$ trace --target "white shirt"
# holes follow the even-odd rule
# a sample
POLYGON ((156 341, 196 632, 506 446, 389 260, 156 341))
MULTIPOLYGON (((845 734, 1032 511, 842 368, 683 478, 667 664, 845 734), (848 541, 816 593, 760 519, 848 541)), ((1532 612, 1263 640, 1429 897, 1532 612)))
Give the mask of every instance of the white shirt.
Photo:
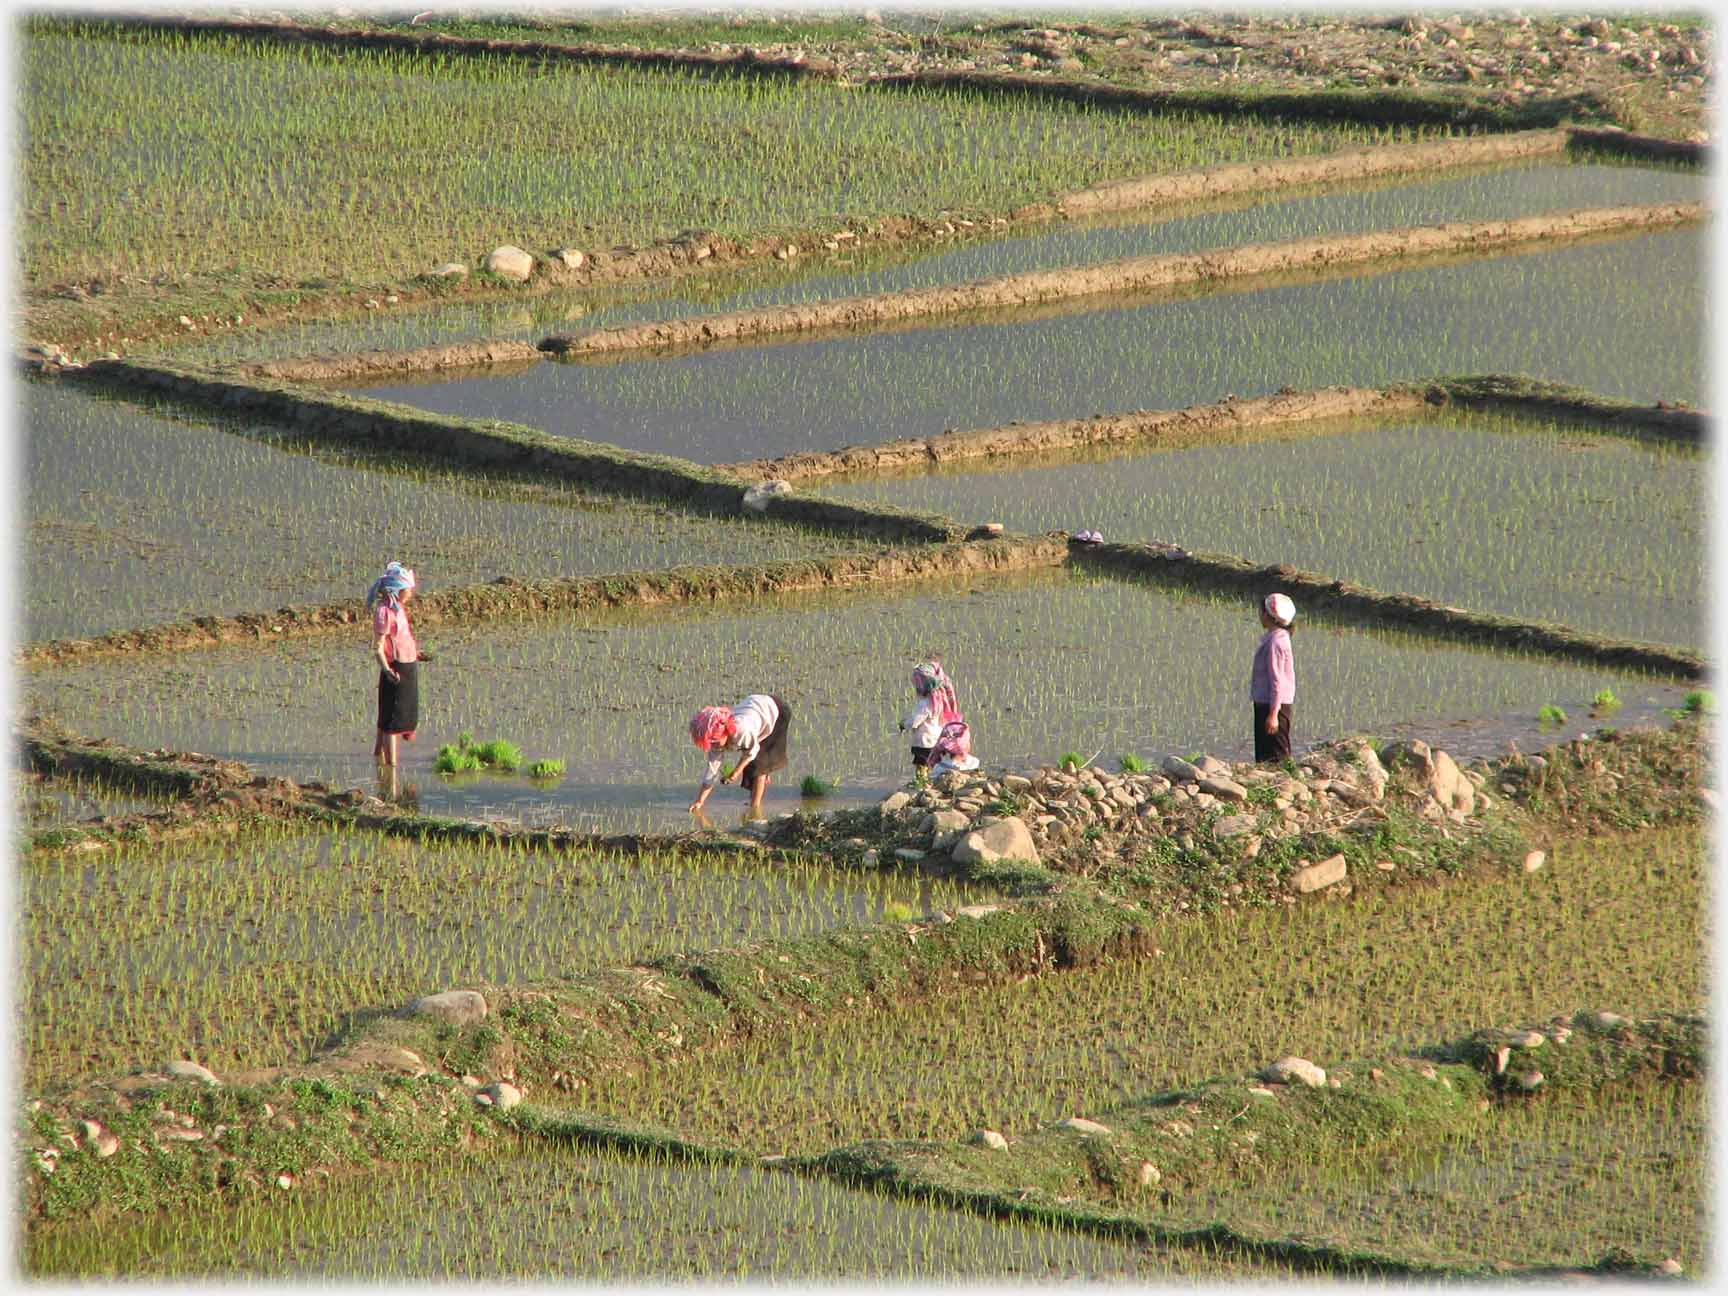
POLYGON ((723 744, 710 749, 705 775, 701 787, 712 787, 718 780, 726 752, 738 752, 740 766, 754 759, 760 752, 762 744, 772 733, 779 720, 779 707, 769 695, 753 693, 730 709, 737 728, 733 737, 723 744))
POLYGON ((907 714, 902 723, 911 734, 911 745, 926 748, 934 747, 943 726, 940 707, 934 694, 920 698, 912 711, 907 714))

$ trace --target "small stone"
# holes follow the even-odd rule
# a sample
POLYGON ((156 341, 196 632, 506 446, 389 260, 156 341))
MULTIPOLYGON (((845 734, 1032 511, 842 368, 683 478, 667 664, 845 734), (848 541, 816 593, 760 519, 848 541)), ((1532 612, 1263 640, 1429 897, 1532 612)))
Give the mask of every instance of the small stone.
POLYGON ((1377 870, 1384 872, 1392 872, 1396 870, 1396 863, 1384 858, 1375 860, 1375 866, 1377 870))
POLYGON ((1236 815, 1221 818, 1214 823, 1213 828, 1214 835, 1220 839, 1228 839, 1252 832, 1257 821, 1254 815, 1236 815))
POLYGON ((955 911, 955 915, 975 919, 982 919, 988 915, 1002 910, 1004 906, 993 904, 978 904, 958 907, 955 911))
POLYGON ((895 848, 894 854, 896 858, 904 862, 914 862, 921 861, 927 853, 922 849, 907 847, 895 848))
POLYGON ((1007 1150, 1009 1145, 1005 1137, 999 1132, 988 1129, 980 1129, 971 1136, 969 1142, 976 1146, 981 1146, 992 1150, 1003 1151, 1007 1150))
POLYGON ((1260 1085, 1255 1085, 1248 1088, 1247 1092, 1252 1096, 1269 1098, 1277 1096, 1275 1091, 1260 1085))
POLYGON ((1161 767, 1164 773, 1177 782, 1190 783, 1197 783, 1203 775, 1200 769, 1182 758, 1174 756, 1165 756, 1161 762, 1161 767))
POLYGON ((1242 785, 1223 775, 1214 775, 1200 779, 1199 785, 1203 792, 1208 793, 1220 799, 1238 803, 1246 801, 1247 791, 1242 785))
POLYGON ((1532 1092, 1543 1084, 1545 1077, 1539 1070, 1530 1070, 1518 1074, 1517 1081, 1519 1087, 1526 1092, 1532 1092))
POLYGON ((562 248, 555 251, 551 256, 564 268, 570 270, 579 270, 587 263, 588 257, 583 251, 573 248, 562 248))
POLYGON ((1545 852, 1538 850, 1533 850, 1524 857, 1522 868, 1525 873, 1533 873, 1542 869, 1546 860, 1545 852))
POLYGON ((1081 1117, 1070 1117, 1057 1122, 1055 1127, 1069 1130, 1088 1135, 1106 1135, 1112 1132, 1108 1127, 1096 1122, 1081 1117))
POLYGON ((904 790, 891 794, 881 802, 879 808, 881 814, 885 816, 892 815, 897 813, 913 802, 913 794, 904 790))
POLYGON ((1141 1187, 1152 1187, 1161 1181, 1161 1173, 1154 1164, 1149 1161, 1142 1161, 1138 1169, 1137 1178, 1141 1187))
POLYGON ((1656 1272, 1669 1277, 1679 1276, 1683 1271, 1683 1265, 1675 1258, 1669 1256, 1656 1265, 1656 1272))
POLYGON ((500 277, 521 282, 529 279, 533 274, 534 258, 521 248, 510 245, 502 245, 487 254, 482 266, 485 270, 500 277))
POLYGON ((1261 1074, 1266 1080, 1276 1083, 1288 1083, 1294 1080, 1312 1087, 1325 1086, 1326 1074, 1324 1070, 1308 1060, 1294 1056, 1286 1056, 1268 1065, 1261 1074))
POLYGON ((1590 1016, 1591 1023, 1600 1030, 1612 1030, 1629 1024, 1628 1019, 1622 1015, 1606 1011, 1601 1011, 1590 1016))
POLYGON ((453 1025, 464 1025, 484 1019, 488 1012, 487 1002, 479 992, 467 990, 452 990, 414 999, 407 1007, 405 1014, 429 1016, 453 1025))
POLYGON ((869 867, 877 866, 879 862, 879 853, 875 848, 865 849, 862 858, 862 862, 864 866, 869 867))
POLYGON ((431 277, 438 278, 460 278, 465 279, 469 273, 468 267, 462 263, 452 262, 447 262, 435 267, 429 272, 431 277))
POLYGON ((1505 1073, 1509 1062, 1511 1050, 1506 1046, 1501 1046, 1496 1050, 1494 1071, 1497 1076, 1505 1073))
POLYGON ((296 1181, 295 1176, 291 1173, 287 1172, 283 1172, 276 1177, 275 1183, 278 1188, 282 1190, 288 1190, 294 1188, 296 1181))

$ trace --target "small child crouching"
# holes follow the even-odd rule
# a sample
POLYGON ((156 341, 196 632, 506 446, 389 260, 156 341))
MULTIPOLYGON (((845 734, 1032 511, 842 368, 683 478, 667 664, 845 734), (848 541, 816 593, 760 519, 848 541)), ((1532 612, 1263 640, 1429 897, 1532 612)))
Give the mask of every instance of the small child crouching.
POLYGON ((933 763, 930 768, 930 777, 938 777, 949 772, 970 772, 980 768, 980 760, 971 753, 971 739, 969 727, 963 720, 955 720, 944 726, 932 751, 933 763))

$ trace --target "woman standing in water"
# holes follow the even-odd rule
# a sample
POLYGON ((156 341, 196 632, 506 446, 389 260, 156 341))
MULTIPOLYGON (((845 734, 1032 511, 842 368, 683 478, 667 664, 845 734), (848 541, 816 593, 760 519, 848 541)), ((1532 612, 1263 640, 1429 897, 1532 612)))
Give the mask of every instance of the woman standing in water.
POLYGON ((418 663, 421 659, 406 608, 417 585, 413 571, 392 560, 368 592, 367 608, 377 604, 373 614, 374 653, 380 667, 377 685, 377 736, 373 753, 380 764, 395 767, 398 761, 398 740, 413 741, 418 726, 418 663))

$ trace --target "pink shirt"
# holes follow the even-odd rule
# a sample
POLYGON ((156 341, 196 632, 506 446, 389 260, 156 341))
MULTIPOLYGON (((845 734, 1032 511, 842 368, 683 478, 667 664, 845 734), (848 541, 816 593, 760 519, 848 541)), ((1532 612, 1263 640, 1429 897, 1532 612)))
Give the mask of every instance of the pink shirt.
POLYGON ((406 611, 400 604, 394 605, 381 601, 375 609, 373 627, 375 636, 385 636, 385 654, 392 662, 412 663, 417 661, 417 647, 406 611))
POLYGON ((1260 641, 1253 657, 1251 676, 1251 702, 1275 706, 1294 702, 1294 665, 1290 639, 1287 629, 1276 628, 1266 632, 1260 641))

